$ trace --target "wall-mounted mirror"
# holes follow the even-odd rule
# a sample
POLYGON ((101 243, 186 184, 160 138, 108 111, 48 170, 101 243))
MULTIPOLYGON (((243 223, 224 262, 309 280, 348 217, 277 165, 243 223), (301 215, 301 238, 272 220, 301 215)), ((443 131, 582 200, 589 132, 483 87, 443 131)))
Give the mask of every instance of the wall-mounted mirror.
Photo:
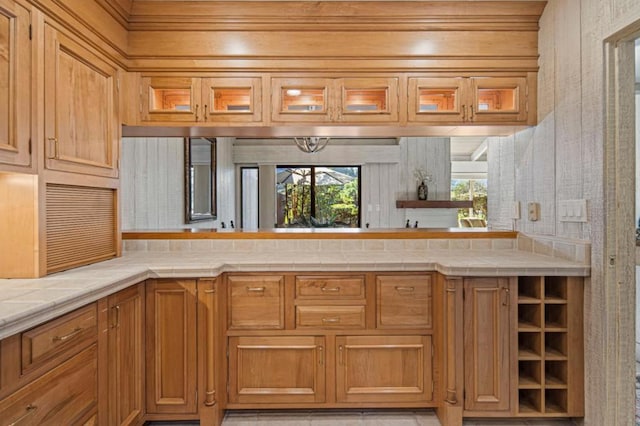
POLYGON ((216 206, 217 202, 216 193, 216 142, 215 138, 185 138, 185 205, 186 209, 185 213, 186 223, 191 223, 199 221, 216 219, 216 206))

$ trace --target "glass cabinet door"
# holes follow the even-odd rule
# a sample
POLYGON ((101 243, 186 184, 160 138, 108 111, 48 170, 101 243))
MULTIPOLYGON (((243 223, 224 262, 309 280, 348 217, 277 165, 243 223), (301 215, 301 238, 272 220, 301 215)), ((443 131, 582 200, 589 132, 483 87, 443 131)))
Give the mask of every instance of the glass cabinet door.
POLYGON ((527 79, 524 77, 491 77, 483 78, 477 77, 471 79, 473 102, 471 106, 471 113, 470 120, 473 122, 511 122, 526 121, 527 117, 527 79))
POLYGON ((445 123, 446 122, 460 122, 465 120, 468 112, 467 107, 463 102, 464 78, 445 78, 436 77, 432 78, 409 78, 408 107, 409 117, 409 121, 445 123))
POLYGON ((142 117, 142 121, 200 121, 204 113, 204 105, 201 106, 199 88, 200 78, 178 77, 142 77, 143 98, 142 100, 143 106, 142 117))
POLYGON ((338 87, 341 94, 340 103, 337 109, 337 116, 332 117, 335 121, 350 122, 367 122, 380 121, 389 122, 398 121, 398 78, 344 78, 337 81, 338 87))
POLYGON ((29 37, 29 27, 31 19, 29 10, 16 2, 8 0, 0 0, 0 163, 22 166, 28 166, 32 163, 29 149, 31 106, 31 53, 29 37))
POLYGON ((291 121, 322 122, 331 121, 330 93, 331 79, 313 78, 272 78, 272 121, 291 121))
POLYGON ((262 110, 261 106, 262 100, 261 78, 243 77, 241 78, 204 78, 202 82, 202 98, 204 105, 203 120, 209 122, 260 122, 262 119, 262 110))

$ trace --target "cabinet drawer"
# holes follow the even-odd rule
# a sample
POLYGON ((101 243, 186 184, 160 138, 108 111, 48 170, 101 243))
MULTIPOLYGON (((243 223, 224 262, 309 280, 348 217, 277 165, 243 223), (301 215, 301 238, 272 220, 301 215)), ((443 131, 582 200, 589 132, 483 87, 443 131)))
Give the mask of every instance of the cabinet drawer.
POLYGON ((296 328, 312 327, 317 328, 365 328, 365 306, 296 306, 296 328))
POLYGON ((284 280, 283 276, 228 276, 229 312, 228 323, 229 329, 284 329, 284 280))
POLYGON ((365 298, 365 293, 364 276, 347 277, 307 276, 297 276, 295 285, 296 291, 296 298, 301 299, 306 298, 310 299, 327 298, 365 298))
POLYGON ((97 336, 97 321, 96 304, 94 303, 27 331, 21 334, 22 358, 22 373, 32 370, 57 357, 69 356, 80 351, 89 344, 95 341, 97 336))
POLYGON ((60 425, 83 424, 96 414, 97 406, 97 353, 96 346, 94 345, 87 349, 38 379, 9 396, 0 402, 0 425, 20 424, 31 425, 60 425))
POLYGON ((378 276, 376 280, 377 294, 377 328, 432 328, 432 275, 410 275, 400 276, 378 276))

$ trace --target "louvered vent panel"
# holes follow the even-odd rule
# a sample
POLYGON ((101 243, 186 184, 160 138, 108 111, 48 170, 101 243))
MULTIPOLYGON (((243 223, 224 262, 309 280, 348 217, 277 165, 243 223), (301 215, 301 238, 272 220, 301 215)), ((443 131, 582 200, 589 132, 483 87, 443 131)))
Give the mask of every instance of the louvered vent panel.
POLYGON ((46 194, 47 274, 111 258, 116 256, 115 209, 115 191, 111 189, 64 185, 47 184, 46 194))

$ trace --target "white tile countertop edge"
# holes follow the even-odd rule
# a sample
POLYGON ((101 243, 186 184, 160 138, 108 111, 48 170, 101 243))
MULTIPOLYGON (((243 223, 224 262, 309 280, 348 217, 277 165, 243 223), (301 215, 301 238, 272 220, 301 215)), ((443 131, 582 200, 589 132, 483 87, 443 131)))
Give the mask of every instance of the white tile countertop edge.
POLYGON ((391 253, 362 253, 358 254, 332 253, 311 253, 298 258, 292 258, 290 253, 279 258, 277 253, 237 253, 218 254, 190 252, 186 253, 176 253, 130 252, 119 258, 51 275, 38 279, 0 279, 0 339, 23 331, 149 278, 186 278, 215 277, 225 272, 292 271, 433 271, 452 276, 500 276, 545 275, 586 276, 590 275, 590 266, 548 256, 515 250, 468 250, 437 250, 391 253))

